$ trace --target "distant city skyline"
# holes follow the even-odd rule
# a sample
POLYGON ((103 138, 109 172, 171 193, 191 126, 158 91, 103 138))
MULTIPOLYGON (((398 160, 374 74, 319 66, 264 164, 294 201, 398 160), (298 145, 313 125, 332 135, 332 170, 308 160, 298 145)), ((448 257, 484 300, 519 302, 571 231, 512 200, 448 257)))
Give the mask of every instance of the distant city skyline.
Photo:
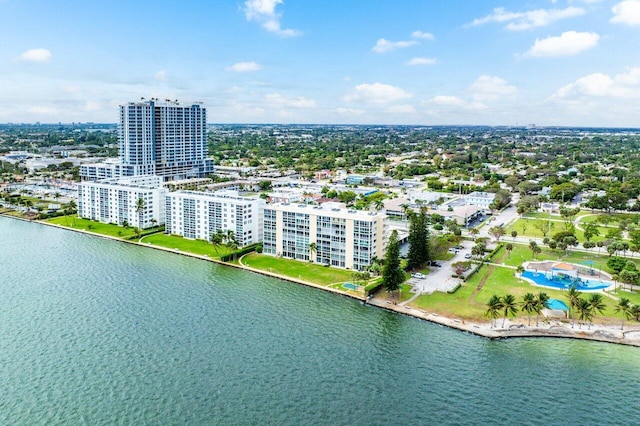
POLYGON ((640 60, 636 51, 640 35, 640 0, 572 0, 488 1, 440 0, 313 2, 294 0, 247 0, 181 3, 169 0, 161 3, 116 1, 89 4, 75 0, 51 2, 0 0, 0 38, 5 41, 0 48, 0 122, 118 122, 118 105, 144 97, 177 99, 185 103, 200 101, 207 107, 209 123, 311 123, 326 124, 507 125, 640 127, 640 60))

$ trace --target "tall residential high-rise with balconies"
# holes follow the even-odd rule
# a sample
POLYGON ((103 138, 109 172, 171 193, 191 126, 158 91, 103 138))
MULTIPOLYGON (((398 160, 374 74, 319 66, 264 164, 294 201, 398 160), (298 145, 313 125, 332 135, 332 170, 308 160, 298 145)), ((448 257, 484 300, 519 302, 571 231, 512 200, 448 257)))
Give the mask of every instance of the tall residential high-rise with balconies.
POLYGON ((81 173, 83 180, 94 180, 99 176, 117 177, 122 176, 158 175, 166 181, 203 177, 213 171, 213 160, 207 158, 206 118, 206 109, 201 104, 181 105, 176 101, 152 99, 132 102, 120 106, 118 133, 120 156, 118 164, 95 164, 82 166, 81 173))
POLYGON ((165 181, 201 177, 212 171, 212 160, 207 160, 206 115, 206 108, 197 103, 187 106, 180 105, 177 101, 160 101, 153 99, 148 101, 132 102, 120 106, 120 120, 118 129, 121 160, 123 164, 123 173, 128 175, 155 174, 162 176, 165 181))

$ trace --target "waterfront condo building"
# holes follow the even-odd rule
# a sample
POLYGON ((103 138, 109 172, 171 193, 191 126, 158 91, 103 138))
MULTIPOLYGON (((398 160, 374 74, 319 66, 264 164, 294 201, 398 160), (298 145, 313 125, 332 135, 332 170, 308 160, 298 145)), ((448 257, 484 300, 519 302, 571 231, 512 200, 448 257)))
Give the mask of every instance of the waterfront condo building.
POLYGON ((148 175, 157 175, 162 177, 164 181, 169 181, 203 177, 213 171, 213 160, 207 158, 206 118, 206 109, 198 103, 190 105, 181 105, 176 101, 151 99, 147 101, 131 102, 120 106, 120 110, 118 126, 119 156, 118 166, 112 165, 91 164, 81 168, 82 180, 95 180, 106 175, 110 177, 148 175))
POLYGON ((385 214, 377 212, 368 212, 302 204, 293 204, 284 203, 268 205, 264 208, 264 226, 263 253, 281 257, 314 262, 341 268, 364 270, 371 265, 372 260, 376 257, 381 259, 384 255, 385 214))
POLYGON ((265 204, 264 200, 257 197, 240 196, 237 191, 201 192, 194 191, 177 191, 166 194, 166 216, 165 233, 179 235, 191 239, 201 239, 209 241, 212 235, 219 230, 225 232, 232 230, 240 246, 244 246, 262 241, 262 210, 265 204))
POLYGON ((78 216, 106 223, 125 224, 142 229, 164 224, 165 218, 165 196, 169 191, 163 187, 161 177, 150 175, 146 176, 125 177, 101 180, 96 182, 90 181, 85 181, 78 184, 78 216))

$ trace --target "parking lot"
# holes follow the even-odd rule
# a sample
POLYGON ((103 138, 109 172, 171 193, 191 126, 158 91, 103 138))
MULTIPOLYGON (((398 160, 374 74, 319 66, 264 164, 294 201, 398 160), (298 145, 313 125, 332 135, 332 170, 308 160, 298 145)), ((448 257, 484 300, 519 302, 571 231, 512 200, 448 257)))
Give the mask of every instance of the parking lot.
POLYGON ((451 290, 457 286, 462 280, 452 277, 453 271, 451 264, 461 261, 465 261, 465 255, 471 256, 471 250, 473 243, 469 241, 464 241, 459 244, 463 247, 457 251, 452 259, 448 261, 437 261, 443 266, 437 267, 430 267, 430 272, 423 278, 411 277, 407 282, 413 286, 412 293, 430 294, 436 291, 446 292, 451 290))

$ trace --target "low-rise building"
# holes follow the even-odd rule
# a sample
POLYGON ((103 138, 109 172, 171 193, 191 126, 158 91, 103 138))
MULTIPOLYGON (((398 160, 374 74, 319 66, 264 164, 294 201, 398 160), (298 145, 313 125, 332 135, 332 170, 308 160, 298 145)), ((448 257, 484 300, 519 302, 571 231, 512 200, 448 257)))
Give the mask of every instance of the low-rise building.
POLYGON ((466 204, 481 207, 485 209, 490 209, 489 205, 490 206, 493 202, 495 198, 496 193, 479 192, 475 191, 465 196, 465 200, 466 204))
POLYGON ((264 226, 263 253, 286 258, 309 261, 341 268, 364 270, 370 266, 375 257, 382 258, 384 254, 385 214, 377 212, 369 212, 300 204, 283 203, 264 206, 264 226))
POLYGON ((86 181, 78 184, 78 216, 106 223, 125 224, 142 229, 164 224, 165 220, 165 202, 164 198, 168 191, 162 184, 162 177, 147 175, 142 176, 107 179, 98 182, 86 181))
POLYGON ((262 241, 262 210, 266 202, 258 197, 250 197, 240 196, 237 191, 204 192, 190 191, 177 191, 166 195, 166 214, 165 233, 179 235, 191 239, 197 239, 210 240, 211 236, 219 230, 226 232, 230 230, 233 231, 240 247, 262 241))

